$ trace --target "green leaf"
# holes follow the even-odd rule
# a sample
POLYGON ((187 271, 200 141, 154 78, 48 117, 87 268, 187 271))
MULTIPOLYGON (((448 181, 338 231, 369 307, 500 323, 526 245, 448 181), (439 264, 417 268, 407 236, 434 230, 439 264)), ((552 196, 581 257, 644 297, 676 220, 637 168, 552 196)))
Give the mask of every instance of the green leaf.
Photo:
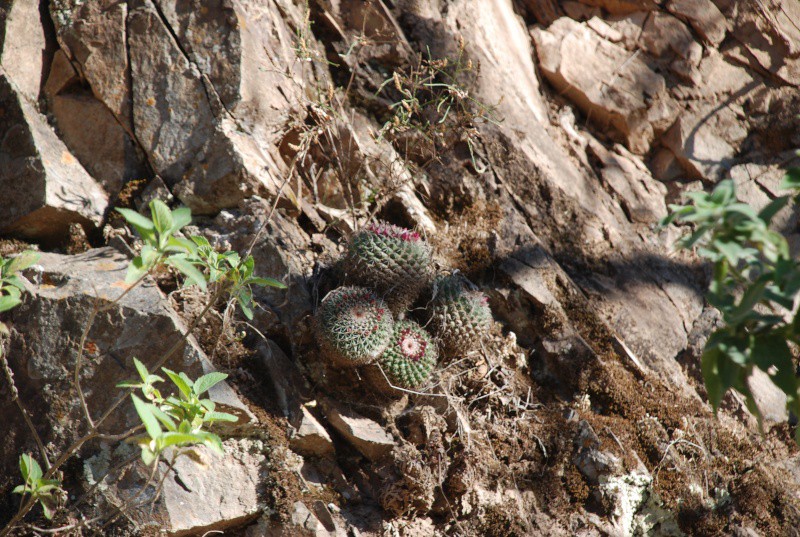
POLYGON ((279 281, 271 278, 258 277, 254 277, 247 280, 247 283, 260 286, 268 286, 277 288, 286 290, 287 286, 279 281))
POLYGON ((135 408, 149 436, 154 439, 159 437, 162 432, 161 428, 153 412, 154 406, 144 402, 134 394, 131 395, 135 408))
POLYGON ((17 306, 21 303, 21 298, 14 296, 7 296, 9 295, 0 297, 0 312, 4 312, 12 309, 17 306))
POLYGON ((197 285, 204 291, 207 289, 207 283, 205 277, 201 271, 196 268, 193 264, 184 258, 174 256, 167 258, 166 263, 178 269, 187 279, 190 282, 197 285))
POLYGON ((185 207, 181 207, 172 211, 173 224, 170 230, 171 234, 190 224, 192 219, 191 214, 191 210, 185 207))
POLYGON ((800 168, 790 168, 780 183, 779 188, 789 190, 800 189, 800 168))
POLYGON ((49 521, 53 516, 58 506, 58 500, 55 496, 51 495, 40 495, 38 499, 40 504, 43 509, 44 515, 49 521))
POLYGON ((730 315, 729 324, 735 324, 742 320, 747 314, 751 312, 756 305, 762 300, 766 286, 770 283, 768 278, 761 278, 746 289, 739 304, 730 315))
POLYGON ((776 386, 782 390, 787 396, 787 404, 793 403, 798 397, 798 381, 796 375, 791 351, 784 337, 779 333, 770 333, 755 336, 751 353, 756 366, 767 373, 774 365, 777 370, 771 377, 776 386))
POLYGON ((203 435, 192 433, 168 432, 163 435, 163 447, 165 448, 171 446, 190 444, 203 444, 206 440, 203 435))
POLYGON ((167 431, 174 431, 176 428, 176 424, 174 419, 168 414, 156 406, 154 405, 152 408, 153 414, 156 418, 164 426, 167 431))
POLYGON ((129 264, 126 275, 125 282, 128 284, 132 284, 139 280, 143 276, 147 273, 150 267, 145 264, 141 256, 136 256, 129 264))
POLYGON ((213 373, 206 374, 200 377, 196 380, 192 389, 194 394, 198 397, 220 382, 226 379, 229 375, 219 372, 211 372, 213 373))
POLYGON ((40 255, 38 252, 27 250, 14 257, 9 264, 5 272, 7 274, 12 274, 26 269, 35 264, 40 259, 40 255))
POLYGON ((142 451, 141 456, 142 460, 145 465, 149 466, 156 461, 159 455, 158 453, 150 449, 149 444, 142 444, 141 447, 142 451))
POLYGON ((178 388, 188 399, 192 394, 192 387, 190 382, 188 382, 178 374, 166 368, 162 367, 162 369, 169 377, 172 381, 178 388))
POLYGON ((154 225, 151 220, 134 210, 122 208, 116 208, 115 210, 123 216, 127 222, 138 230, 141 229, 148 231, 154 230, 154 225))
POLYGON ((232 414, 220 412, 208 412, 204 417, 205 422, 223 421, 230 422, 237 422, 238 418, 232 414))
POLYGON ((135 367, 141 378, 146 383, 148 378, 149 372, 146 366, 139 360, 135 357, 133 357, 133 360, 135 367))
POLYGON ((709 197, 709 201, 714 204, 723 205, 728 203, 735 198, 735 185, 732 180, 728 179, 719 182, 709 197))
POLYGON ((4 280, 8 285, 12 286, 17 289, 21 292, 25 292, 26 290, 23 279, 16 275, 5 277, 4 280))
POLYGON ((26 482, 34 486, 42 478, 43 473, 37 461, 29 453, 21 455, 19 464, 21 473, 26 482))
POLYGON ((191 236, 190 238, 197 246, 202 247, 209 247, 210 249, 210 244, 209 242, 205 237, 201 236, 191 236))
POLYGON ((151 201, 149 205, 151 212, 153 225, 158 232, 162 235, 169 234, 174 222, 173 223, 172 213, 167 205, 160 200, 156 199, 151 201))
POLYGON ((224 455, 224 450, 221 439, 215 434, 207 432, 198 433, 204 438, 204 444, 211 449, 220 455, 224 455))
POLYGON ((195 255, 197 251, 197 247, 193 242, 186 238, 170 236, 167 242, 167 251, 173 252, 184 253, 195 255))
POLYGON ((242 289, 237 296, 237 302, 239 307, 243 314, 248 320, 252 320, 254 317, 254 312, 252 306, 252 294, 244 292, 242 289))

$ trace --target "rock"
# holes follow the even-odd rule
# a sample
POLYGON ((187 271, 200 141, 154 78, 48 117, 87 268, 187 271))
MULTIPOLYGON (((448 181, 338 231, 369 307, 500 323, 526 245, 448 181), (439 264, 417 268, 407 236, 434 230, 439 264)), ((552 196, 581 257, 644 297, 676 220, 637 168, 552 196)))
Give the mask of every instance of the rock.
POLYGON ((666 7, 668 11, 687 21, 706 43, 713 45, 717 45, 722 42, 727 31, 727 25, 725 17, 711 0, 670 0, 666 7))
MULTIPOLYGON (((517 103, 536 120, 543 123, 547 117, 546 106, 542 96, 531 53, 525 25, 515 12, 511 0, 487 0, 482 11, 481 31, 464 37, 470 42, 470 46, 483 49, 495 58, 503 58, 502 62, 494 63, 491 72, 482 72, 480 76, 485 77, 483 84, 494 86, 495 90, 493 100, 487 100, 486 104, 495 104, 499 95, 506 95, 506 99, 517 103), (514 84, 507 84, 509 79, 514 79, 514 84)), ((451 9, 448 14, 451 23, 464 14, 462 10, 471 6, 463 4, 457 9, 451 9)))
POLYGON ((774 383, 768 374, 757 368, 754 368, 751 376, 747 379, 747 383, 750 388, 763 420, 765 424, 781 424, 786 423, 789 418, 789 414, 786 406, 787 398, 785 393, 779 388, 774 383))
POLYGON ((610 505, 610 517, 613 524, 613 530, 610 534, 627 535, 657 535, 665 537, 680 537, 684 535, 677 523, 674 514, 665 508, 659 496, 653 489, 653 479, 645 470, 641 469, 627 474, 610 476, 602 478, 599 487, 600 492, 606 503, 610 505))
POLYGON ((721 108, 711 103, 696 106, 692 104, 689 109, 679 116, 672 127, 662 137, 662 143, 673 152, 691 178, 714 182, 721 178, 733 165, 736 149, 722 134, 727 134, 726 130, 734 130, 734 141, 741 141, 746 133, 729 107, 721 108))
POLYGON ((683 169, 673 152, 666 148, 660 146, 654 153, 648 165, 649 170, 654 178, 662 182, 671 181, 679 178, 684 175, 683 169))
POLYGON ((618 15, 638 11, 653 11, 658 9, 658 5, 656 1, 652 0, 580 0, 580 2, 587 5, 601 8, 612 14, 618 15))
POLYGON ((257 347, 258 355, 267 372, 279 406, 284 416, 292 422, 302 422, 308 412, 303 406, 303 402, 310 400, 310 390, 308 390, 302 374, 297 367, 273 340, 267 340, 257 347))
MULTIPOLYGON (((782 162, 775 164, 764 164, 748 163, 737 165, 730 170, 730 178, 734 181, 739 199, 759 211, 768 205, 771 201, 780 196, 786 195, 787 191, 780 188, 780 184, 785 174, 782 162)), ((772 228, 781 232, 787 238, 792 252, 796 252, 800 245, 800 234, 797 229, 800 219, 795 202, 791 202, 773 217, 772 228)))
POLYGON ((699 69, 703 82, 701 92, 697 95, 708 100, 714 96, 732 96, 738 103, 757 93, 762 87, 762 83, 756 75, 751 71, 735 64, 722 54, 714 50, 709 50, 700 64, 699 69))
POLYGON ((80 65, 82 75, 88 82, 95 96, 109 108, 126 131, 133 133, 130 114, 131 100, 131 84, 130 67, 128 61, 126 18, 128 14, 128 3, 115 0, 100 0, 89 2, 82 2, 74 0, 55 0, 49 4, 51 17, 54 23, 59 44, 68 57, 80 65))
POLYGON ((137 153, 137 147, 106 106, 88 92, 55 95, 52 99, 51 109, 57 125, 61 138, 70 150, 86 169, 103 187, 111 199, 115 198, 127 181, 144 177, 148 174, 137 153), (88 123, 92 128, 85 128, 88 123))
MULTIPOLYGON (((128 287, 124 282, 128 259, 111 248, 98 248, 76 256, 42 253, 38 269, 29 276, 38 283, 30 291, 30 298, 14 311, 13 322, 18 335, 13 344, 25 347, 15 347, 18 364, 12 364, 17 371, 25 371, 25 375, 18 373, 18 381, 24 379, 25 387, 40 395, 52 408, 65 413, 57 440, 68 438, 80 417, 77 398, 71 397, 65 407, 63 393, 69 393, 75 359, 75 346, 95 305, 108 305, 128 287)), ((132 358, 137 357, 150 369, 174 343, 181 341, 185 327, 154 283, 146 282, 125 296, 119 303, 97 317, 87 337, 81 379, 88 406, 94 418, 100 415, 124 392, 113 387, 120 382, 137 377, 132 358)), ((164 364, 171 369, 184 372, 193 379, 215 369, 191 335, 164 364)), ((246 428, 257 420, 226 382, 213 386, 208 395, 217 405, 218 410, 233 413, 241 419, 232 428, 246 428)), ((131 404, 123 404, 105 421, 104 430, 122 430, 139 420, 131 404)))
POLYGON ((71 223, 79 223, 90 228, 101 223, 108 204, 107 195, 86 171, 48 125, 45 119, 0 70, 0 100, 3 104, 4 112, 0 117, 0 184, 3 195, 2 206, 4 211, 0 233, 15 235, 29 239, 56 242, 64 239, 71 223))
MULTIPOLYGON (((247 124, 264 126, 253 118, 265 117, 248 109, 248 120, 243 122, 232 116, 206 74, 187 56, 181 42, 176 42, 171 34, 173 30, 161 17, 159 12, 149 0, 129 12, 127 31, 131 65, 133 112, 133 122, 137 137, 156 172, 170 185, 175 185, 174 193, 197 214, 213 214, 224 208, 235 207, 243 198, 256 194, 271 197, 278 196, 280 182, 274 172, 283 173, 283 167, 268 142, 277 140, 277 134, 268 140, 259 132, 244 132, 247 124), (152 72, 166 73, 163 77, 151 77, 152 72)), ((217 10, 197 10, 196 14, 214 16, 217 10)), ((294 199, 288 190, 283 193, 287 199, 294 199)), ((252 66, 255 74, 260 68, 252 66)), ((262 55, 260 47, 257 54, 262 55)))
POLYGON ((544 26, 549 26, 552 22, 558 18, 560 13, 558 3, 554 0, 546 0, 542 1, 538 0, 522 0, 522 5, 538 23, 544 26))
POLYGON ((651 14, 644 25, 639 41, 643 49, 656 57, 660 57, 677 55, 682 58, 689 61, 694 65, 698 65, 702 57, 702 48, 695 40, 690 30, 678 19, 666 13, 658 11, 651 14))
POLYGON ((290 448, 294 451, 305 456, 316 456, 320 457, 334 453, 334 446, 331 438, 325 429, 307 409, 305 406, 301 407, 302 415, 299 425, 290 441, 290 448))
POLYGON ((601 177, 618 197, 625 213, 632 222, 654 224, 667 215, 665 200, 667 189, 663 184, 653 179, 649 171, 638 157, 628 152, 625 148, 618 144, 614 145, 614 152, 608 151, 593 138, 589 145, 592 151, 602 164, 601 177))
MULTIPOLYGON (((262 509, 258 498, 260 485, 267 470, 266 446, 262 440, 244 439, 230 439, 223 442, 225 454, 220 456, 201 446, 182 449, 172 469, 168 471, 168 462, 176 451, 169 450, 165 453, 154 482, 140 494, 151 471, 138 461, 125 479, 117 482, 109 480, 108 484, 100 489, 106 501, 113 506, 121 502, 131 502, 139 507, 126 508, 125 516, 133 523, 139 532, 160 531, 172 536, 197 535, 238 527, 257 517, 262 509), (156 485, 167 470, 169 474, 164 481, 160 496, 151 507, 156 491, 156 485)), ((113 455, 106 449, 85 462, 85 474, 91 483, 105 473, 113 455)), ((114 456, 120 458, 125 445, 118 447, 114 456)))
POLYGON ((38 2, 28 0, 9 0, 0 9, 0 65, 22 95, 33 102, 37 101, 43 81, 42 77, 49 57, 44 29, 41 21, 38 2))
POLYGON ((744 60, 756 69, 764 69, 782 82, 795 86, 800 85, 800 30, 797 26, 797 22, 800 18, 800 4, 790 0, 779 0, 769 11, 770 15, 767 17, 759 4, 737 4, 732 33, 736 39, 746 51, 748 56, 744 60))
MULTIPOLYGON (((296 501, 292 507, 290 520, 279 524, 264 517, 255 525, 247 529, 246 537, 344 537, 348 535, 357 535, 357 533, 345 532, 342 528, 345 524, 338 515, 334 520, 324 503, 317 501, 310 509, 304 502, 296 501), (341 521, 338 525, 337 520, 341 521)), ((351 531, 358 531, 351 527, 351 531)))
POLYGON ((149 205, 152 201, 157 199, 169 204, 173 202, 174 198, 164 182, 159 176, 155 176, 142 191, 140 195, 136 198, 135 203, 137 210, 143 214, 149 215, 149 205))
POLYGON ((607 477, 620 473, 623 467, 622 462, 618 457, 608 452, 600 450, 601 441, 587 421, 581 420, 578 425, 578 432, 574 440, 575 454, 573 458, 573 462, 590 483, 596 484, 600 482, 601 477, 607 477))
POLYGON ((377 461, 389 455, 396 444, 391 435, 382 427, 378 423, 355 412, 341 407, 332 401, 325 401, 323 405, 323 409, 330 424, 350 443, 369 460, 377 461))
POLYGON ((52 98, 80 81, 80 76, 63 50, 58 49, 55 53, 51 63, 47 81, 43 90, 48 99, 52 98))
MULTIPOLYGON (((177 43, 173 40, 155 8, 150 2, 144 2, 142 6, 131 11, 128 18, 128 45, 130 53, 132 85, 133 121, 138 140, 151 160, 155 171, 163 177, 168 184, 175 184, 205 152, 203 147, 215 136, 215 117, 198 70, 183 55, 177 43), (165 74, 158 78, 149 75, 156 72, 165 74)), ((217 166, 230 166, 229 161, 217 166)))
POLYGON ((656 73, 638 56, 604 39, 584 25, 567 18, 561 18, 547 29, 535 28, 531 31, 542 72, 555 87, 585 112, 591 120, 600 125, 611 125, 632 152, 639 154, 646 152, 656 133, 662 131, 671 123, 676 111, 667 92, 664 78, 656 73))

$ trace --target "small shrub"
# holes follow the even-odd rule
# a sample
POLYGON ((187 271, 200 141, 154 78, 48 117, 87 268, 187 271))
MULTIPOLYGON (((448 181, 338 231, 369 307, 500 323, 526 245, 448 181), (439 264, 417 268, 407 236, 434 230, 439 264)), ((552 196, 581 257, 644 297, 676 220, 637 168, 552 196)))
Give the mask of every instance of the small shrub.
MULTIPOLYGON (((673 222, 692 223, 696 229, 677 244, 683 248, 694 248, 697 254, 713 263, 713 275, 707 295, 708 302, 721 312, 724 325, 709 336, 701 360, 701 368, 710 403, 717 410, 725 393, 731 388, 744 394, 749 410, 761 421, 761 415, 747 381, 755 368, 759 368, 770 376, 774 384, 786 394, 786 408, 800 417, 800 401, 794 354, 800 342, 800 314, 795 307, 800 286, 800 264, 791 257, 787 241, 781 234, 769 229, 772 219, 790 200, 789 196, 778 197, 759 212, 737 199, 734 182, 728 180, 720 182, 712 193, 696 192, 687 194, 691 204, 670 206, 672 213, 662 221, 662 226, 673 222)), ((791 169, 780 186, 786 189, 800 190, 800 169, 791 169)))

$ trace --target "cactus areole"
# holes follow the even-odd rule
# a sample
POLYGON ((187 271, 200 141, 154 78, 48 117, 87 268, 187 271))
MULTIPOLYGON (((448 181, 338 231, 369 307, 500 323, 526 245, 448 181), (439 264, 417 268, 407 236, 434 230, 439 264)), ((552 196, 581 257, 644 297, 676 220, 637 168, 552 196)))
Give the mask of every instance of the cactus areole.
POLYGON ((328 294, 322 302, 316 316, 317 336, 324 353, 330 358, 341 365, 357 366, 374 361, 388 345, 392 335, 393 317, 385 303, 370 290, 357 287, 341 287, 328 294))

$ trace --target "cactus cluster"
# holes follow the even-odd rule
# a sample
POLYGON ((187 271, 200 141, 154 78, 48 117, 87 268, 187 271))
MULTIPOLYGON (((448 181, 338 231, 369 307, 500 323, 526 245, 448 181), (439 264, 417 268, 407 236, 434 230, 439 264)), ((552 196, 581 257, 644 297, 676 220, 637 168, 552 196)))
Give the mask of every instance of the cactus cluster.
POLYGON ((332 360, 344 366, 354 366, 366 364, 375 360, 386 348, 392 337, 394 324, 392 315, 383 300, 367 289, 358 287, 341 287, 329 293, 323 300, 316 315, 318 338, 323 351, 332 360))
POLYGON ((489 328, 491 321, 491 311, 488 305, 488 299, 482 292, 470 289, 465 279, 456 273, 448 276, 441 276, 436 278, 433 285, 434 295, 429 307, 429 327, 435 336, 439 339, 446 354, 453 354, 457 352, 466 352, 479 346, 482 338, 489 328))
POLYGON ((324 355, 337 365, 349 367, 364 366, 363 373, 378 391, 392 392, 392 386, 409 389, 419 389, 428 380, 436 366, 440 347, 446 354, 465 352, 476 347, 490 325, 491 313, 485 295, 472 289, 467 281, 459 275, 442 276, 435 280, 425 313, 418 317, 426 319, 435 339, 415 321, 404 319, 406 310, 430 284, 433 272, 430 246, 417 232, 379 221, 366 226, 351 238, 341 263, 349 286, 339 288, 329 293, 322 302, 316 314, 317 337, 324 355))
POLYGON ((382 222, 366 225, 350 239, 344 263, 349 277, 358 284, 375 289, 378 294, 385 297, 393 312, 400 313, 414 301, 431 278, 431 247, 417 232, 382 222))

